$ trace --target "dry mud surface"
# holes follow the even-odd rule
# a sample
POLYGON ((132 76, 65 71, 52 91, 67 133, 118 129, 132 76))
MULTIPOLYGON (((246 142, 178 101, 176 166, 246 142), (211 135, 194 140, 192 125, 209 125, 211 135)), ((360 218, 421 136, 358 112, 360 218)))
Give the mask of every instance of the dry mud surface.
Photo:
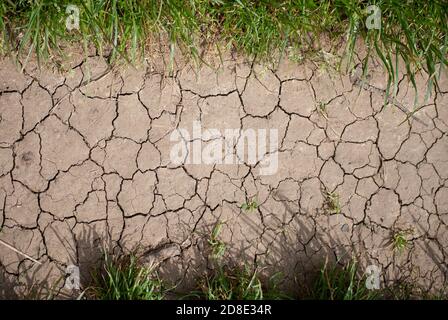
MULTIPOLYGON (((90 57, 64 75, 27 67, 23 75, 7 60, 0 61, 0 239, 41 263, 36 263, 0 244, 1 293, 19 292, 37 283, 53 284, 64 275, 66 265, 78 265, 84 277, 93 262, 100 257, 102 245, 117 250, 129 251, 138 247, 147 261, 159 261, 163 275, 187 287, 208 265, 207 237, 218 220, 224 223, 220 238, 227 246, 225 258, 240 264, 256 264, 267 275, 280 271, 286 276, 285 284, 304 276, 325 260, 347 259, 356 254, 364 267, 372 263, 380 267, 383 282, 401 279, 418 283, 428 289, 440 288, 446 283, 448 254, 448 81, 442 75, 440 91, 434 92, 415 115, 418 121, 392 105, 382 109, 386 79, 380 65, 372 68, 368 87, 357 87, 349 76, 339 76, 316 64, 296 64, 284 62, 274 69, 235 59, 227 59, 217 72, 207 66, 198 71, 187 65, 168 75, 152 67, 112 71, 100 57, 90 57), (278 129, 278 170, 272 175, 260 175, 261 163, 219 164, 172 164, 170 134, 178 127, 191 131, 193 121, 200 121, 203 129, 278 129), (401 252, 395 251, 390 239, 399 231, 404 231, 409 245, 401 252), (328 193, 339 196, 340 212, 333 214, 329 208, 328 193), (256 198, 258 209, 244 210, 240 206, 256 198)), ((414 101, 414 91, 405 79, 399 82, 397 101, 410 108, 414 101)), ((420 102, 425 91, 425 78, 418 79, 420 102)), ((64 284, 59 282, 54 288, 60 290, 64 284)))

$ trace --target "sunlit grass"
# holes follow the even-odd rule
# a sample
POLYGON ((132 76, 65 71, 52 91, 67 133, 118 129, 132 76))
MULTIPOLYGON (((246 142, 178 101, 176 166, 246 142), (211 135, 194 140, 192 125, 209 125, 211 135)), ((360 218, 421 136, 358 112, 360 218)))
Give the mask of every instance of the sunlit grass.
POLYGON ((138 258, 134 255, 112 256, 105 253, 103 262, 100 267, 93 271, 92 277, 93 282, 86 290, 90 298, 102 300, 159 300, 163 299, 165 292, 162 282, 158 277, 155 271, 151 268, 140 265, 138 258))
POLYGON ((345 51, 341 58, 346 66, 351 67, 353 59, 359 48, 358 41, 362 39, 367 49, 362 65, 367 69, 369 60, 373 55, 380 59, 388 74, 387 91, 395 90, 399 79, 398 66, 401 60, 412 82, 416 87, 415 76, 423 67, 429 75, 428 87, 437 84, 438 66, 447 65, 448 25, 448 7, 444 1, 417 1, 380 0, 371 2, 358 0, 288 0, 234 1, 212 0, 207 1, 191 0, 187 1, 177 0, 62 0, 57 2, 50 0, 1 0, 0 6, 1 51, 18 52, 26 58, 33 53, 42 61, 61 54, 64 45, 71 42, 82 43, 84 47, 92 45, 101 51, 108 47, 110 51, 109 59, 112 63, 118 59, 135 62, 143 58, 149 40, 165 36, 170 43, 171 56, 178 48, 198 61, 201 50, 220 44, 259 59, 269 59, 285 53, 286 49, 295 51, 301 56, 311 49, 318 50, 322 33, 329 36, 330 40, 344 39, 345 51), (67 4, 77 5, 80 10, 80 30, 67 31, 65 25, 67 4), (365 22, 369 14, 365 9, 373 3, 381 9, 381 29, 368 29, 365 22))
POLYGON ((341 213, 340 197, 339 196, 336 192, 326 192, 326 200, 327 212, 330 214, 337 214, 341 213))
POLYGON ((222 267, 218 267, 213 274, 204 276, 199 283, 200 292, 198 294, 198 298, 202 298, 208 300, 262 300, 264 292, 261 282, 256 271, 250 271, 247 267, 242 269, 234 268, 233 269, 222 267))
POLYGON ((359 275, 358 264, 354 259, 348 263, 342 266, 335 264, 329 264, 327 261, 321 268, 313 283, 308 299, 325 300, 370 300, 379 298, 379 295, 377 291, 368 289, 365 284, 366 278, 359 275))
POLYGON ((409 242, 407 239, 408 233, 410 232, 402 231, 398 231, 393 234, 392 239, 393 249, 400 253, 401 253, 408 247, 409 243, 409 242))

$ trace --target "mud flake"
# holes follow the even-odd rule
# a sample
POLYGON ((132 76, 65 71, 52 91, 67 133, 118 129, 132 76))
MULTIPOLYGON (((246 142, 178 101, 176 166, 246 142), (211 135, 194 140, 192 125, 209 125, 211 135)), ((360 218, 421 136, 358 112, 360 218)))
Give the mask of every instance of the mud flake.
POLYGON ((121 177, 126 179, 130 179, 137 170, 136 158, 140 146, 136 143, 131 140, 118 138, 108 141, 106 146, 105 151, 104 169, 106 173, 118 173, 121 177))
POLYGON ((52 107, 52 102, 51 97, 47 91, 39 86, 37 82, 34 82, 24 93, 21 102, 23 106, 24 114, 24 123, 23 132, 27 132, 32 129, 43 119, 48 115, 52 107))
POLYGON ((146 140, 148 135, 148 131, 151 121, 144 106, 139 101, 136 94, 128 96, 120 96, 118 99, 118 118, 114 122, 115 129, 114 134, 119 137, 125 137, 137 142, 142 142, 146 140))
POLYGON ((153 206, 155 185, 156 183, 156 177, 154 172, 149 171, 144 173, 138 172, 135 175, 132 180, 124 180, 120 193, 117 195, 118 202, 123 209, 126 217, 132 215, 139 213, 147 214, 153 206))
POLYGON ((378 224, 387 228, 391 228, 394 223, 400 214, 400 205, 398 201, 398 197, 395 193, 387 191, 386 189, 381 189, 378 193, 372 196, 371 205, 367 207, 367 215, 370 219, 372 221, 378 224))

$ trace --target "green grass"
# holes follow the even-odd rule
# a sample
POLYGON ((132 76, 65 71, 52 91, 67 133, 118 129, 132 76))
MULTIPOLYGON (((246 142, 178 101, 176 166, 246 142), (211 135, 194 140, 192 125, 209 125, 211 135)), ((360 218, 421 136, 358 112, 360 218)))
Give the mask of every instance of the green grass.
MULTIPOLYGON (((209 257, 211 263, 212 269, 197 281, 198 286, 198 290, 184 296, 184 298, 195 298, 209 300, 261 300, 266 298, 273 299, 287 298, 286 295, 277 290, 278 279, 279 273, 275 274, 270 280, 270 290, 266 292, 259 277, 257 269, 253 270, 245 264, 243 268, 235 267, 230 267, 224 264, 223 257, 226 250, 226 246, 224 242, 219 239, 223 224, 222 220, 216 222, 207 241, 212 253, 209 257)), ((253 199, 250 203, 256 203, 253 199)))
POLYGON ((365 277, 358 274, 358 266, 357 261, 353 260, 343 266, 336 265, 330 265, 326 262, 321 268, 319 273, 313 283, 309 296, 304 298, 320 300, 370 300, 378 298, 378 291, 367 289, 365 283, 365 277))
POLYGON ((138 259, 135 255, 111 256, 105 253, 103 265, 92 273, 92 284, 87 288, 86 292, 90 298, 101 300, 159 300, 163 299, 165 292, 162 281, 158 277, 154 270, 140 265, 138 259))
MULTIPOLYGON (((411 81, 416 87, 415 76, 423 67, 429 74, 428 87, 437 84, 438 64, 447 66, 448 24, 448 7, 443 0, 421 1, 378 0, 374 1, 350 0, 262 0, 258 1, 242 0, 233 1, 215 0, 202 1, 198 0, 62 0, 57 2, 50 0, 0 0, 0 43, 2 51, 27 57, 34 52, 39 59, 56 61, 63 56, 64 48, 68 43, 81 44, 85 47, 90 44, 102 51, 106 48, 111 49, 109 57, 111 62, 119 59, 134 63, 145 56, 148 43, 162 37, 170 43, 171 56, 179 49, 199 62, 202 49, 217 47, 232 48, 247 55, 261 59, 269 59, 293 52, 301 60, 310 51, 320 51, 320 37, 323 33, 336 41, 344 39, 345 49, 341 62, 350 68, 358 47, 356 43, 361 39, 366 45, 368 53, 362 65, 367 68, 368 59, 375 55, 381 60, 388 74, 388 90, 395 91, 398 81, 398 57, 402 60, 411 81), (65 25, 67 4, 77 5, 80 10, 80 30, 67 32, 65 25), (381 29, 367 29, 365 22, 368 16, 366 6, 376 4, 382 10, 381 29)), ((334 45, 337 50, 341 45, 334 45)))
POLYGON ((394 233, 392 239, 393 248, 400 253, 404 251, 408 246, 409 245, 408 241, 406 237, 408 233, 409 232, 403 231, 398 231, 394 233))
POLYGON ((220 260, 223 256, 225 252, 226 248, 226 246, 224 242, 219 239, 219 236, 221 232, 223 226, 223 222, 219 221, 214 225, 208 240, 207 241, 209 246, 211 250, 211 258, 214 260, 220 260))
POLYGON ((339 195, 335 192, 326 192, 326 199, 327 213, 332 214, 337 214, 341 213, 341 209, 339 195))
POLYGON ((328 120, 327 109, 327 105, 323 102, 318 102, 317 106, 316 108, 320 115, 321 115, 326 119, 328 120))
POLYGON ((247 202, 242 204, 241 207, 241 209, 247 212, 250 212, 256 210, 258 208, 258 204, 256 200, 257 199, 252 199, 247 202))
POLYGON ((206 300, 261 300, 264 298, 264 294, 261 282, 256 271, 250 271, 250 269, 246 267, 241 269, 235 268, 218 267, 213 273, 205 276, 199 283, 199 288, 200 290, 197 296, 206 300))
MULTIPOLYGON (((166 298, 217 300, 261 300, 292 299, 290 293, 281 290, 278 285, 283 276, 279 273, 275 273, 268 281, 262 281, 256 268, 254 269, 246 265, 242 268, 226 266, 222 264, 195 279, 198 286, 188 293, 174 292, 175 286, 166 288, 153 269, 141 266, 135 255, 124 255, 112 257, 107 255, 99 268, 94 269, 92 283, 76 299, 119 300, 160 300, 166 298)), ((321 300, 370 300, 377 299, 400 300, 420 299, 447 300, 446 287, 438 292, 428 293, 424 291, 417 284, 398 280, 378 290, 370 290, 365 287, 366 277, 360 271, 356 260, 352 260, 345 265, 326 263, 317 272, 310 288, 303 287, 303 283, 296 283, 301 293, 297 298, 302 300, 306 299, 321 300)), ((25 299, 55 299, 63 297, 55 294, 62 279, 58 279, 50 290, 42 284, 36 283, 28 290, 25 299)))

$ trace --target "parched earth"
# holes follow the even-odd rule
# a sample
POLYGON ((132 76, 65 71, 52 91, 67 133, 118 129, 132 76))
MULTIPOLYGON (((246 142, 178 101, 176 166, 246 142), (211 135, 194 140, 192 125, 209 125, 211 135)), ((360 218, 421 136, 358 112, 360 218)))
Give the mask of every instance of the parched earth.
MULTIPOLYGON (((386 78, 380 66, 372 65, 368 86, 359 85, 355 76, 337 75, 324 64, 282 62, 276 67, 267 67, 235 58, 225 59, 220 68, 179 66, 170 74, 151 64, 137 69, 111 70, 101 57, 93 56, 81 61, 64 75, 29 66, 20 74, 8 59, 0 63, 0 239, 39 262, 35 262, 0 243, 0 294, 17 293, 41 283, 60 291, 67 265, 78 265, 84 278, 101 254, 102 246, 117 251, 139 250, 147 262, 159 262, 161 275, 188 287, 208 265, 210 251, 206 242, 215 224, 224 223, 219 238, 226 246, 225 259, 241 264, 256 264, 265 276, 281 271, 287 284, 295 286, 291 280, 303 278, 325 260, 347 260, 356 255, 363 267, 374 265, 381 267, 381 281, 401 280, 418 283, 428 290, 443 288, 447 282, 448 243, 448 79, 442 74, 439 88, 425 102, 425 77, 417 77, 419 110, 411 117, 394 105, 383 107, 386 78), (222 133, 227 129, 276 129, 279 144, 260 152, 256 164, 243 157, 231 164, 177 164, 170 160, 171 151, 176 142, 169 140, 174 129, 181 128, 192 132, 193 121, 200 121, 203 130, 213 128, 222 133), (278 168, 274 174, 260 174, 264 157, 278 156, 278 168), (394 248, 392 238, 399 233, 407 238, 407 247, 401 251, 394 248), (253 201, 258 204, 251 209, 243 205, 253 201)), ((414 102, 415 91, 402 74, 396 101, 410 109, 414 102)), ((184 138, 185 147, 201 144, 201 139, 184 138)), ((219 135, 202 141, 202 146, 213 141, 223 142, 224 137, 219 135)), ((229 150, 237 156, 234 143, 229 150)))

